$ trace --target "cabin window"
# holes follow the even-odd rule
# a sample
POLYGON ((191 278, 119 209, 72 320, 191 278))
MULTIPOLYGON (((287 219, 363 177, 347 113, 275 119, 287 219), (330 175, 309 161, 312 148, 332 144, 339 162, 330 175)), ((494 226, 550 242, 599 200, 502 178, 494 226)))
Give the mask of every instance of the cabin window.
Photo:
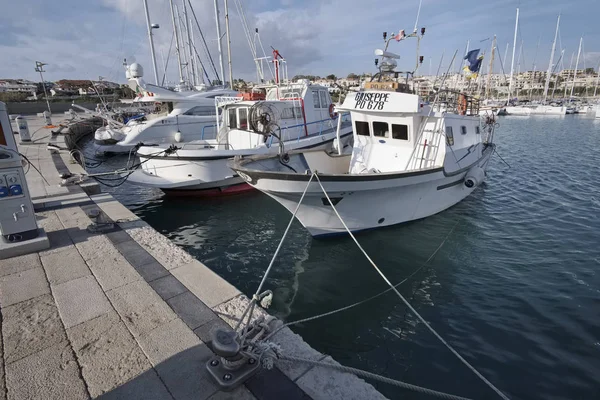
POLYGON ((321 108, 328 108, 329 104, 329 102, 327 96, 327 92, 323 91, 320 91, 320 98, 321 108))
POLYGON ((374 121, 373 124, 373 135, 377 137, 388 137, 389 127, 388 123, 384 122, 374 121))
POLYGON ((313 94, 313 98, 314 108, 321 108, 320 103, 319 92, 317 91, 313 91, 312 94, 313 94))
POLYGON ((239 115, 239 128, 243 130, 247 130, 248 126, 248 109, 246 108, 239 108, 238 117, 239 115))
POLYGON ((359 121, 355 121, 355 128, 357 135, 370 136, 369 123, 367 122, 359 121))
POLYGON ((302 118, 302 108, 300 107, 291 107, 283 109, 281 118, 284 119, 302 118))
POLYGON ((467 127, 465 126, 461 126, 461 134, 465 135, 466 133, 467 135, 467 127))
POLYGON ((237 127, 237 118, 236 109, 234 108, 232 108, 228 110, 228 115, 229 123, 228 127, 234 129, 238 128, 237 127))
POLYGON ((216 112, 215 107, 211 106, 197 106, 190 109, 184 113, 184 115, 199 116, 212 116, 216 115, 216 112))
POLYGON ((392 135, 393 139, 406 140, 408 140, 408 126, 403 124, 392 124, 392 135))
POLYGON ((453 130, 452 126, 446 126, 445 130, 446 132, 446 141, 447 145, 451 146, 454 145, 453 130))
POLYGON ((476 134, 480 134, 480 127, 478 126, 476 126, 475 131, 476 134))
MULTIPOLYGON (((173 102, 167 102, 167 107, 168 113, 171 113, 173 110, 174 109, 173 102)), ((213 114, 214 116, 214 113, 213 114)))

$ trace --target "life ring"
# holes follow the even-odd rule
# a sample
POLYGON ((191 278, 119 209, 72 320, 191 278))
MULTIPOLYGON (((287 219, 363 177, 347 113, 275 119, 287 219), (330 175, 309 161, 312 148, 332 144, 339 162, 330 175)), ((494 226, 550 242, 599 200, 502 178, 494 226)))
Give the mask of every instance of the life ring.
POLYGON ((336 119, 338 115, 337 111, 336 113, 335 111, 335 107, 333 103, 331 103, 329 107, 329 114, 331 119, 336 119))
POLYGON ((460 94, 458 100, 458 111, 460 115, 466 115, 467 107, 467 99, 465 95, 464 94, 460 94))

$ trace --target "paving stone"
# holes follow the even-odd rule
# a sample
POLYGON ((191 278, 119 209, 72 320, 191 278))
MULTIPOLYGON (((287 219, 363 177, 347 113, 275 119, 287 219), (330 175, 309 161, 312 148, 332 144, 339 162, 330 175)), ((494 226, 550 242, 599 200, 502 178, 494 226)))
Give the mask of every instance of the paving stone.
POLYGON ((142 247, 136 242, 133 240, 129 240, 131 241, 127 241, 115 244, 115 246, 119 251, 134 267, 139 266, 153 262, 155 259, 142 247))
POLYGON ((133 239, 145 249, 168 269, 170 270, 193 261, 193 257, 172 242, 164 236, 149 226, 128 229, 127 232, 133 239))
POLYGON ((119 231, 111 232, 106 234, 107 238, 114 244, 117 243, 121 243, 130 240, 132 240, 130 236, 126 232, 122 230, 117 230, 119 231))
POLYGON ((50 289, 43 268, 38 267, 5 276, 0 278, 0 302, 3 308, 23 301, 49 293, 50 289))
POLYGON ((195 329, 194 328, 194 333, 199 337, 201 341, 209 345, 209 347, 213 339, 212 338, 212 334, 218 329, 225 329, 231 327, 221 319, 217 317, 213 319, 195 329))
POLYGON ((77 250, 74 247, 60 252, 45 255, 41 256, 41 260, 47 275, 49 281, 51 285, 55 285, 67 282, 71 280, 92 274, 77 250))
POLYGON ((108 254, 104 257, 98 257, 89 259, 87 263, 104 291, 110 290, 127 284, 142 279, 142 278, 135 270, 125 259, 122 255, 117 252, 113 254, 108 254))
POLYGON ((53 286, 53 292, 59 311, 62 320, 66 328, 70 328, 81 323, 97 317, 112 310, 112 308, 104 293, 94 277, 90 275, 70 281, 59 285, 53 286))
POLYGON ((75 241, 75 246, 85 261, 95 258, 103 258, 112 255, 118 254, 118 252, 114 246, 105 236, 85 233, 79 235, 79 240, 75 241))
MULTIPOLYGON (((5 375, 4 358, 3 351, 2 340, 0 337, 0 400, 6 400, 6 392, 5 375)), ((0 331, 2 327, 2 323, 0 318, 0 331)))
POLYGON ((172 275, 168 274, 168 275, 158 279, 149 282, 150 285, 157 293, 163 300, 167 300, 188 290, 187 288, 172 275))
POLYGON ((14 257, 7 259, 0 259, 0 276, 4 276, 9 275, 31 269, 36 268, 41 268, 42 265, 40 261, 40 257, 35 253, 14 257))
POLYGON ((67 338, 55 303, 51 294, 46 294, 2 309, 2 316, 3 320, 2 331, 6 362, 11 363, 66 340, 67 338))
POLYGON ((213 379, 209 376, 205 365, 209 358, 214 355, 206 345, 202 344, 180 352, 168 359, 155 366, 155 369, 175 399, 180 400, 202 400, 208 398, 218 391, 216 384, 213 379))
POLYGON ((202 343, 196 335, 189 329, 185 323, 178 318, 176 318, 165 324, 160 326, 147 334, 139 338, 138 342, 153 365, 156 365, 183 351, 187 350, 202 343))
POLYGON ((50 243, 50 248, 39 253, 40 256, 56 253, 66 250, 71 249, 75 249, 73 241, 69 235, 66 229, 48 232, 47 231, 47 235, 50 243))
POLYGON ((209 307, 214 307, 240 294, 239 290, 220 277, 204 265, 196 260, 182 266, 171 270, 171 273, 176 277, 193 293, 209 307))
POLYGON ((150 369, 132 380, 98 397, 97 400, 169 400, 173 398, 159 377, 154 369, 150 369))
MULTIPOLYGON (((311 347, 303 340, 301 336, 294 333, 288 328, 284 328, 275 335, 271 337, 271 341, 280 345, 286 355, 314 360, 320 360, 326 357, 311 347)), ((287 376, 292 380, 295 380, 311 368, 312 366, 305 363, 298 363, 282 360, 277 362, 278 368, 287 376)))
MULTIPOLYGON (((44 229, 47 233, 64 230, 64 227, 60 221, 55 211, 47 211, 43 212, 36 212, 36 219, 39 227, 44 229)), ((28 181, 29 184, 29 178, 28 181)))
POLYGON ((8 397, 12 400, 49 399, 47 400, 84 399, 89 398, 83 381, 79 375, 79 368, 69 345, 68 341, 64 341, 13 363, 6 365, 6 382, 8 390, 8 397))
POLYGON ((171 275, 164 267, 164 266, 155 260, 153 258, 151 262, 139 265, 133 265, 136 271, 143 277, 145 281, 150 282, 163 277, 171 275))
POLYGON ((245 386, 241 386, 230 392, 219 391, 210 397, 209 400, 255 400, 256 398, 251 393, 245 386))
POLYGON ((106 293, 113 305, 135 337, 139 337, 150 332, 160 326, 178 317, 169 307, 154 291, 146 282, 140 280, 109 291, 106 293))
MULTIPOLYGON (((330 368, 316 366, 296 381, 297 385, 315 400, 343 399, 346 400, 360 400, 365 399, 382 400, 387 399, 371 385, 353 374, 341 372, 330 368)), ((328 356, 322 361, 340 365, 328 356)))
POLYGON ((80 365, 83 376, 92 397, 98 396, 114 389, 152 368, 148 360, 116 312, 112 311, 71 328, 67 332, 80 365))
MULTIPOLYGON (((245 295, 240 295, 230 300, 215 307, 213 307, 213 311, 228 324, 232 327, 234 327, 245 311, 250 301, 245 295)), ((254 308, 252 321, 253 321, 261 316, 268 317, 268 313, 260 307, 258 306, 254 308)))
MULTIPOLYGON (((270 370, 262 369, 255 375, 246 381, 245 385, 256 398, 262 400, 274 399, 297 400, 310 400, 310 397, 300 388, 290 380, 276 367, 270 370)), ((332 398, 328 400, 346 400, 342 398, 332 398)), ((369 399, 367 396, 365 399, 369 399)))
POLYGON ((215 319, 216 317, 215 313, 194 295, 191 292, 187 291, 168 300, 167 302, 171 307, 187 325, 191 329, 195 329, 211 320, 215 319))

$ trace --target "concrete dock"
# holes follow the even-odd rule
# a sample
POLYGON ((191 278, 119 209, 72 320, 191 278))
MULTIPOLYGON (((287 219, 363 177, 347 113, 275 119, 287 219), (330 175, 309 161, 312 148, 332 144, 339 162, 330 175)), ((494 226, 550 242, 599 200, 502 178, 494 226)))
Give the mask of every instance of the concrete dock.
MULTIPOLYGON (((51 134, 52 129, 43 128, 43 118, 28 117, 30 132, 37 131, 31 144, 19 145, 19 150, 40 170, 48 183, 31 167, 27 174, 27 181, 33 200, 39 225, 45 229, 51 244, 48 250, 0 261, 0 302, 1 316, 0 399, 83 399, 90 398, 123 399, 384 399, 374 387, 353 375, 325 368, 279 361, 272 370, 263 369, 233 392, 221 392, 206 370, 205 363, 213 354, 211 347, 211 331, 227 324, 235 326, 249 300, 245 295, 148 225, 111 196, 100 192, 101 188, 95 182, 80 186, 59 187, 59 172, 83 173, 81 166, 71 163, 68 150, 52 155, 46 148, 47 142, 65 147, 65 136, 51 134), (104 234, 90 234, 86 228, 94 222, 88 215, 92 210, 100 210, 103 221, 115 223, 115 231, 104 234)), ((288 327, 272 338, 287 355, 334 362, 331 358, 314 350, 288 327)))

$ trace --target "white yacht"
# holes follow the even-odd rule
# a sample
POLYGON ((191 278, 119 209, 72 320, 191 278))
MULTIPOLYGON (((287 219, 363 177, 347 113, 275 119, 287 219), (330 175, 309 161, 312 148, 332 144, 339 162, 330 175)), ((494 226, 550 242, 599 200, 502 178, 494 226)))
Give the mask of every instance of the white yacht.
POLYGON ((547 105, 541 104, 537 105, 533 104, 532 105, 528 105, 508 106, 505 108, 507 115, 525 116, 534 115, 567 115, 567 107, 563 106, 547 105))
MULTIPOLYGON (((387 226, 427 217, 453 206, 471 193, 484 181, 486 168, 494 151, 493 137, 495 118, 492 114, 486 117, 484 125, 480 125, 478 100, 459 92, 439 91, 432 103, 417 95, 409 93, 406 86, 395 82, 370 82, 361 92, 348 94, 339 112, 350 112, 354 131, 354 144, 351 153, 307 150, 292 151, 276 156, 240 157, 229 163, 233 170, 251 185, 273 198, 293 213, 297 209, 296 217, 313 236, 344 234, 346 230, 334 210, 333 205, 351 232, 387 226)), ((380 64, 386 65, 386 57, 396 56, 380 50, 375 54, 384 56, 380 64)))
POLYGON ((222 122, 217 124, 217 137, 213 139, 202 138, 183 144, 175 143, 140 147, 137 152, 142 167, 129 176, 129 183, 158 188, 167 193, 182 195, 220 195, 233 194, 252 189, 227 166, 228 160, 236 156, 277 154, 281 148, 291 150, 312 148, 317 149, 331 149, 336 138, 336 128, 339 127, 339 140, 335 141, 335 147, 344 147, 351 138, 352 128, 348 114, 338 116, 326 87, 311 84, 306 79, 295 83, 279 84, 264 87, 262 93, 247 93, 237 97, 217 97, 215 101, 222 115, 222 122))
POLYGON ((127 70, 129 81, 136 89, 139 97, 134 101, 142 103, 154 102, 157 113, 148 114, 142 119, 133 118, 124 124, 113 121, 109 121, 108 125, 100 128, 95 132, 95 150, 97 154, 122 153, 128 153, 140 144, 155 145, 166 143, 179 143, 212 138, 216 138, 216 130, 217 110, 215 106, 215 98, 221 96, 236 96, 238 92, 223 88, 211 88, 200 91, 187 91, 177 92, 145 82, 143 78, 143 70, 140 65, 133 63, 127 70))

